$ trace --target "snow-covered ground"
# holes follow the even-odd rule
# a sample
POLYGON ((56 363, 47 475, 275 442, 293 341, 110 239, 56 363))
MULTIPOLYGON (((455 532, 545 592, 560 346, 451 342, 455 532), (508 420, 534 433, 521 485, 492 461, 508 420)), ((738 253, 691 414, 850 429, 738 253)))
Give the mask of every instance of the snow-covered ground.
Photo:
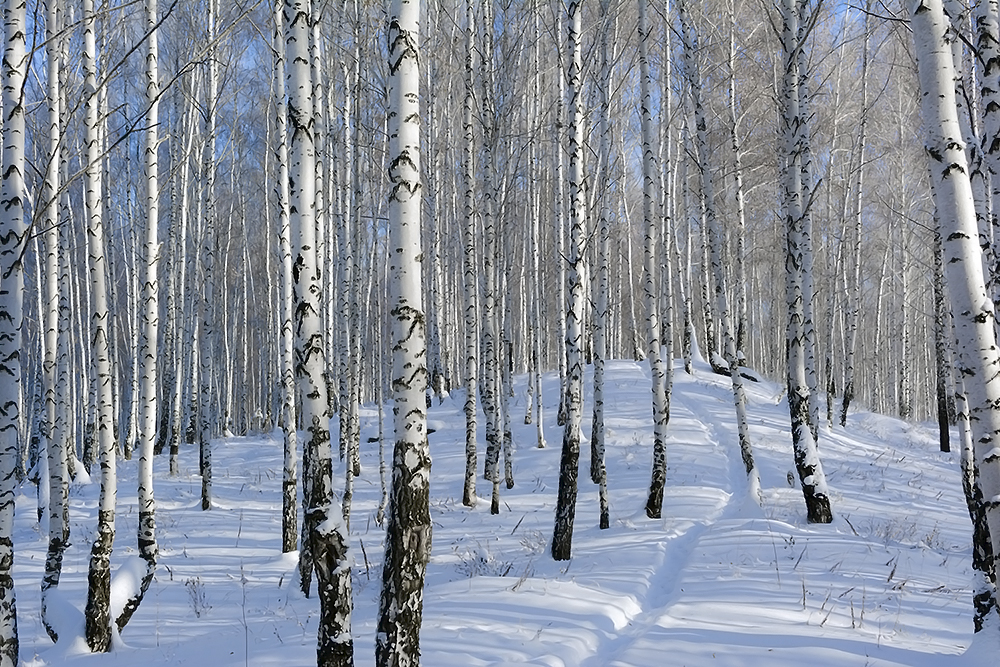
MULTIPOLYGON (((649 520, 643 510, 650 472, 652 433, 648 366, 617 360, 607 366, 607 462, 612 526, 599 530, 597 488, 581 473, 572 561, 556 563, 549 554, 562 430, 555 425, 556 377, 545 376, 547 449, 535 449, 534 426, 522 425, 525 401, 523 376, 513 401, 516 487, 503 490, 500 516, 489 515, 489 483, 479 480, 480 502, 474 510, 461 506, 465 426, 460 392, 431 409, 433 556, 427 571, 422 647, 425 667, 532 666, 582 667, 752 665, 795 667, 993 665, 1000 641, 978 637, 972 651, 970 527, 959 479, 957 454, 940 454, 934 429, 858 411, 845 429, 822 430, 821 449, 836 516, 833 525, 808 525, 800 489, 787 483, 793 465, 786 407, 777 384, 747 383, 751 432, 765 493, 761 509, 747 499, 728 379, 699 366, 692 377, 675 371, 663 520, 649 520)), ((123 665, 290 666, 314 664, 318 603, 299 594, 294 556, 280 554, 281 440, 277 434, 220 440, 214 449, 215 507, 201 512, 196 447, 183 449, 180 477, 168 477, 166 457, 156 461, 160 562, 149 592, 111 655, 91 656, 72 638, 53 647, 40 622, 39 592, 47 541, 35 518, 34 486, 26 484, 18 501, 15 571, 22 659, 25 665, 123 665)), ((379 494, 376 410, 363 410, 363 476, 357 480, 352 521, 356 664, 372 666, 383 535, 374 518, 379 494)), ((66 554, 59 595, 80 610, 66 620, 82 629, 89 550, 96 526, 97 484, 72 487, 72 545, 66 554)), ((137 512, 134 462, 121 462, 115 568, 134 553, 137 512)), ((589 446, 582 447, 581 471, 589 471, 589 446)))

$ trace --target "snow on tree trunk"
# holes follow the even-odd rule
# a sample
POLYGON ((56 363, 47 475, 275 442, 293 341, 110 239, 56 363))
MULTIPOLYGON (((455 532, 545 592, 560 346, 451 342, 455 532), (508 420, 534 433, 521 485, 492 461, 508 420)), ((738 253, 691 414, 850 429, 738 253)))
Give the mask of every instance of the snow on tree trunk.
POLYGON ((288 123, 291 131, 289 147, 289 214, 293 237, 295 364, 296 379, 306 437, 304 443, 304 466, 311 469, 309 482, 305 486, 303 532, 309 543, 308 553, 300 557, 309 559, 316 574, 320 611, 317 648, 317 664, 324 667, 353 665, 353 641, 351 635, 351 569, 347 560, 349 541, 338 511, 333 510, 332 455, 330 439, 324 338, 320 308, 322 281, 317 255, 315 214, 316 184, 313 89, 310 62, 311 17, 308 0, 284 0, 285 45, 288 62, 286 77, 288 123))
MULTIPOLYGON (((919 0, 911 4, 911 22, 918 68, 926 152, 944 251, 945 274, 951 304, 957 342, 957 363, 969 412, 968 420, 975 449, 973 465, 977 468, 992 553, 1000 553, 1000 393, 1000 377, 994 372, 1000 361, 996 338, 994 305, 986 290, 970 176, 961 129, 958 121, 953 78, 953 63, 949 40, 949 27, 940 0, 919 0)), ((996 614, 995 570, 991 563, 981 575, 975 590, 977 614, 983 617, 996 614)), ((974 540, 979 542, 986 537, 976 530, 974 540)), ((973 549, 984 549, 986 545, 976 544, 973 549)))
POLYGON ((643 214, 645 234, 643 288, 646 305, 646 354, 649 361, 652 380, 652 410, 654 426, 654 442, 651 481, 645 509, 647 516, 651 518, 661 518, 663 494, 666 478, 666 431, 669 418, 669 405, 666 393, 666 372, 661 353, 659 313, 659 292, 657 288, 657 272, 660 248, 658 237, 659 226, 655 209, 656 198, 655 187, 657 180, 653 142, 651 85, 649 68, 648 45, 650 34, 647 18, 647 0, 639 0, 639 27, 641 104, 640 113, 643 160, 643 214))
POLYGON ((783 146, 785 163, 783 167, 784 188, 782 206, 786 224, 786 296, 788 313, 786 339, 787 367, 787 392, 791 424, 794 459, 805 499, 808 520, 813 523, 828 523, 833 520, 827 486, 811 425, 809 407, 809 389, 806 373, 806 359, 803 274, 803 192, 801 163, 803 146, 801 139, 805 120, 800 114, 799 98, 798 53, 800 47, 796 0, 783 0, 781 36, 785 59, 781 93, 783 146))
POLYGON ((568 7, 569 48, 571 56, 569 78, 570 115, 569 120, 570 252, 567 275, 569 296, 566 315, 567 329, 565 342, 567 363, 566 397, 566 415, 561 454, 558 491, 551 554, 555 560, 568 560, 571 556, 573 529, 577 497, 583 404, 584 342, 583 330, 585 255, 585 192, 583 156, 582 53, 582 0, 570 0, 568 7))
POLYGON ((20 445, 21 367, 21 338, 24 286, 22 258, 27 231, 24 207, 26 193, 24 179, 25 110, 22 95, 26 67, 25 36, 26 6, 23 0, 7 0, 3 6, 4 36, 2 67, 2 150, 0 154, 0 282, 0 411, 0 667, 15 667, 18 663, 18 641, 15 590, 12 575, 14 556, 13 529, 17 481, 14 473, 18 465, 20 445))
POLYGON ((422 304, 420 224, 422 191, 420 179, 419 28, 420 2, 394 0, 390 6, 388 30, 388 62, 389 194, 390 304, 393 323, 391 346, 395 442, 380 603, 376 639, 376 664, 382 667, 414 667, 420 664, 419 636, 422 621, 424 576, 431 549, 431 526, 429 504, 431 461, 427 438, 425 393, 427 388, 425 321, 422 304))

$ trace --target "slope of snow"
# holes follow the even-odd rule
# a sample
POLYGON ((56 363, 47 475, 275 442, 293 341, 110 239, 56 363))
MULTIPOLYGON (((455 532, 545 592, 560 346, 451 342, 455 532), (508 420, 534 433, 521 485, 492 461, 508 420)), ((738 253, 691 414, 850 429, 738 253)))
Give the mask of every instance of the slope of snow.
MULTIPOLYGON (((788 486, 788 472, 793 468, 787 409, 777 385, 747 382, 752 439, 764 489, 763 507, 748 501, 728 380, 699 365, 692 377, 677 368, 669 430, 667 483, 662 520, 649 520, 643 510, 649 482, 652 440, 648 367, 621 360, 607 366, 607 462, 612 527, 600 531, 597 488, 589 480, 589 443, 583 447, 572 561, 555 563, 549 555, 562 431, 554 424, 558 378, 544 377, 548 449, 534 448, 534 425, 524 425, 524 378, 519 378, 513 404, 515 489, 502 489, 501 515, 489 515, 489 484, 479 479, 480 503, 472 510, 461 505, 464 458, 464 418, 460 391, 431 409, 433 556, 427 572, 422 648, 427 667, 515 666, 610 667, 669 665, 924 666, 993 664, 1000 643, 997 631, 972 643, 970 533, 955 454, 940 454, 934 429, 867 413, 852 413, 848 428, 823 429, 819 443, 837 517, 831 526, 808 525, 800 489, 788 486)), ((317 602, 299 594, 295 554, 280 555, 281 440, 279 434, 218 441, 214 451, 215 505, 201 512, 196 447, 183 448, 180 477, 169 478, 165 456, 155 462, 160 564, 148 594, 111 654, 93 657, 71 633, 53 647, 40 622, 39 588, 45 555, 45 536, 35 520, 34 487, 26 483, 18 500, 15 565, 22 658, 25 665, 209 665, 213 667, 314 665, 317 602)), ((363 410, 363 476, 356 480, 352 523, 356 664, 372 666, 383 536, 374 518, 379 498, 376 410, 363 410)), ((72 545, 66 554, 57 603, 76 628, 82 621, 90 543, 96 528, 96 483, 72 488, 72 545)), ((136 554, 135 462, 121 462, 115 569, 136 554)), ((480 420, 480 474, 484 428, 480 420)))

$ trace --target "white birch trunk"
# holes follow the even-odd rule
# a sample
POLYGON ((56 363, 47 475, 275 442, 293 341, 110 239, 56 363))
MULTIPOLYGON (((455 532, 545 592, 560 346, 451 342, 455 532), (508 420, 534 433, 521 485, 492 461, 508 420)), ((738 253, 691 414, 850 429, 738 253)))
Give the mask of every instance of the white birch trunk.
POLYGON ((155 571, 157 551, 153 486, 153 450, 156 434, 159 338, 159 263, 160 245, 158 233, 159 217, 158 143, 159 107, 158 40, 156 26, 158 20, 156 0, 145 0, 146 54, 146 143, 145 147, 146 195, 146 221, 144 245, 145 278, 143 288, 142 330, 140 340, 141 371, 139 436, 138 491, 139 516, 137 542, 139 555, 146 561, 147 569, 140 584, 137 596, 127 601, 124 612, 117 621, 120 630, 142 600, 155 571))
MULTIPOLYGON (((353 641, 351 635, 351 570, 347 560, 349 540, 338 512, 333 510, 332 460, 327 393, 325 351, 320 302, 322 287, 316 244, 317 229, 315 224, 316 188, 313 88, 310 67, 310 38, 312 18, 307 0, 285 0, 284 9, 285 46, 288 63, 286 78, 288 124, 291 131, 289 150, 289 214, 293 237, 294 315, 296 380, 306 438, 303 444, 307 482, 305 486, 303 532, 310 545, 300 558, 309 558, 316 574, 320 611, 316 663, 323 667, 353 665, 353 641)), ((303 580, 304 590, 308 592, 308 580, 303 580)))
POLYGON ((109 651, 111 645, 110 590, 110 558, 115 534, 116 470, 116 449, 109 336, 110 332, 106 250, 102 209, 102 179, 101 146, 99 138, 99 102, 97 90, 96 67, 95 19, 93 0, 83 0, 84 40, 83 62, 85 82, 86 165, 84 175, 84 197, 87 222, 87 237, 92 298, 91 327, 91 360, 97 388, 96 405, 97 445, 101 474, 101 489, 98 507, 98 532, 93 545, 88 578, 89 586, 86 609, 86 639, 91 650, 97 652, 109 651))
POLYGON ((782 204, 786 225, 786 295, 788 314, 786 338, 787 364, 787 392, 791 424, 794 459, 805 499, 808 520, 813 523, 829 523, 832 519, 829 495, 810 421, 809 404, 809 388, 806 372, 806 359, 803 272, 803 237, 802 228, 804 221, 803 201, 801 124, 805 122, 800 113, 799 94, 798 50, 802 48, 799 38, 797 0, 782 0, 782 42, 785 59, 781 93, 784 164, 782 169, 784 191, 782 204))
POLYGON ((69 531, 67 511, 68 491, 66 449, 61 437, 62 429, 57 427, 58 397, 60 380, 57 370, 59 320, 60 232, 58 215, 59 169, 59 148, 61 136, 61 98, 59 87, 61 13, 58 0, 48 0, 45 4, 45 28, 46 34, 48 130, 46 151, 47 167, 41 193, 42 223, 45 256, 44 265, 45 284, 44 311, 45 342, 43 364, 45 391, 45 410, 43 434, 45 438, 48 479, 43 482, 48 484, 49 491, 48 512, 48 547, 42 584, 42 620, 48 634, 55 642, 58 636, 49 622, 47 612, 47 592, 58 585, 61 572, 63 553, 68 545, 69 531))
POLYGON ((212 456, 211 441, 215 419, 213 385, 212 381, 215 335, 212 316, 215 294, 216 231, 215 188, 217 162, 215 153, 218 74, 216 39, 217 0, 208 0, 208 72, 205 109, 205 133, 202 158, 203 199, 202 226, 203 295, 200 302, 201 312, 201 322, 199 360, 200 389, 198 396, 200 470, 202 479, 201 498, 202 510, 210 510, 212 506, 212 456))
POLYGON ((463 220, 462 231, 463 255, 463 281, 465 332, 465 392, 464 411, 466 423, 465 436, 465 450, 466 464, 463 489, 463 505, 473 508, 477 503, 476 487, 477 449, 476 439, 477 425, 478 341, 478 270, 476 258, 475 177, 475 148, 473 124, 474 88, 474 73, 475 25, 473 0, 466 0, 465 51, 465 90, 463 105, 463 220))
POLYGON ((862 47, 860 116, 857 143, 852 157, 855 181, 854 186, 853 230, 849 301, 845 325, 847 338, 845 360, 844 384, 840 414, 840 426, 846 426, 848 411, 855 394, 854 375, 857 350, 857 336, 860 323, 861 295, 861 274, 863 230, 863 193, 865 158, 865 151, 867 140, 867 125, 869 113, 868 90, 868 79, 870 24, 867 13, 864 20, 864 43, 862 47))
POLYGON ((275 189, 281 260, 281 292, 280 301, 281 323, 281 367, 283 452, 282 516, 282 552, 296 551, 298 538, 297 517, 297 416, 295 396, 294 336, 293 329, 293 285, 291 235, 289 220, 289 195, 287 141, 287 120, 285 96, 285 63, 283 2, 275 2, 274 65, 273 95, 275 102, 275 143, 277 178, 275 189))
POLYGON ((647 0, 639 0, 639 51, 641 101, 640 114, 643 159, 642 163, 643 183, 643 223, 645 232, 643 288, 646 305, 646 355, 649 362, 652 381, 652 409, 654 428, 654 441, 651 480, 645 510, 649 518, 661 518, 664 485, 666 480, 666 433, 669 416, 669 405, 666 392, 666 372, 661 353, 658 282, 657 277, 661 249, 655 190, 657 180, 653 139, 651 81, 648 52, 650 36, 647 15, 647 0))
POLYGON ((419 634, 422 620, 424 575, 431 551, 431 527, 429 500, 431 463, 426 426, 426 398, 428 376, 420 262, 421 251, 420 234, 421 203, 423 192, 420 178, 419 27, 420 2, 394 0, 390 7, 388 31, 389 56, 388 107, 389 135, 389 196, 390 304, 392 321, 392 376, 395 441, 383 572, 376 641, 376 663, 381 666, 414 667, 420 664, 419 634))
POLYGON ((0 383, 0 667, 17 667, 19 647, 14 582, 12 576, 14 557, 13 531, 15 498, 17 492, 16 471, 21 445, 19 433, 21 414, 21 339, 24 287, 22 254, 27 233, 24 206, 26 191, 24 179, 25 109, 22 94, 26 70, 26 50, 25 39, 26 5, 22 0, 7 0, 3 5, 4 39, 2 65, 2 151, 0 155, 0 261, 0 375, 3 379, 0 383))
MULTIPOLYGON (((970 423, 992 553, 1000 553, 1000 379, 994 370, 1000 361, 996 338, 994 305, 987 292, 981 259, 974 201, 962 133, 958 121, 953 80, 953 64, 948 35, 949 27, 940 0, 916 0, 910 7, 922 102, 921 106, 931 180, 944 248, 944 263, 957 340, 957 366, 964 385, 963 396, 968 405, 970 423)), ((976 584, 975 596, 980 616, 991 616, 994 633, 997 624, 995 591, 988 572, 976 584)))
POLYGON ((502 427, 498 392, 500 383, 499 358, 497 339, 497 211, 497 177, 494 164, 498 130, 495 106, 493 44, 494 25, 491 3, 483 3, 483 40, 481 48, 483 140, 482 177, 483 184, 482 211, 484 238, 482 330, 483 382, 482 400, 486 426, 486 448, 483 477, 492 484, 491 513, 499 514, 499 465, 502 446, 502 427))
POLYGON ((593 319, 593 407, 590 476, 592 481, 599 486, 600 519, 599 523, 601 530, 609 527, 609 512, 607 490, 607 474, 605 462, 604 385, 605 361, 608 354, 607 335, 610 269, 609 264, 610 240, 610 191, 608 187, 610 171, 610 87, 612 60, 609 51, 610 0, 601 0, 600 7, 601 32, 600 38, 599 117, 599 162, 601 169, 598 174, 598 182, 603 192, 601 198, 597 238, 598 250, 597 285, 593 319))
MULTIPOLYGON (((979 66, 979 89, 982 113, 980 133, 982 145, 980 152, 984 159, 989 179, 989 209, 991 213, 990 224, 994 238, 1000 223, 1000 19, 997 0, 980 0, 973 3, 973 18, 978 56, 976 60, 979 66)), ((994 280, 992 297, 996 302, 1000 297, 1000 281, 994 280)), ((993 266, 989 269, 995 277, 1000 272, 1000 266, 993 266)), ((994 260, 998 259, 998 253, 994 250, 993 254, 994 260)))
POLYGON ((566 355, 567 363, 566 392, 566 412, 560 464, 559 484, 551 551, 554 560, 568 560, 571 556, 573 530, 578 486, 580 442, 582 438, 583 386, 584 362, 583 355, 584 333, 583 325, 585 288, 585 197, 583 141, 582 22, 582 0, 569 0, 567 17, 570 55, 569 86, 570 108, 569 122, 570 248, 567 273, 569 300, 566 306, 566 355))

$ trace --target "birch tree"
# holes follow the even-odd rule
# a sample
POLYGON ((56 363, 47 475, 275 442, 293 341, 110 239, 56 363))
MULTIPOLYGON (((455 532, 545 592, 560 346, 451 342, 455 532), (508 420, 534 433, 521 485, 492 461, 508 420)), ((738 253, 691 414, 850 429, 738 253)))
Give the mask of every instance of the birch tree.
POLYGON ((646 306, 646 354, 649 362, 652 381, 652 407, 654 439, 651 481, 645 509, 648 518, 661 518, 664 485, 666 480, 666 433, 669 416, 669 404, 666 389, 667 376, 660 345, 661 328, 659 314, 659 292, 657 284, 657 272, 661 248, 658 242, 659 226, 655 209, 657 200, 655 186, 657 181, 653 138, 651 82, 648 51, 651 31, 648 25, 647 0, 639 0, 639 21, 638 25, 640 80, 640 117, 642 146, 643 216, 645 232, 643 290, 646 306))
POLYGON ((862 58, 860 75, 861 95, 861 105, 858 135, 852 157, 855 180, 853 194, 854 199, 853 218, 853 240, 851 258, 852 262, 849 280, 849 303, 845 326, 847 333, 844 385, 840 414, 840 425, 846 426, 848 410, 854 397, 855 387, 854 377, 861 304, 861 291, 862 285, 861 274, 863 231, 862 220, 865 152, 869 111, 868 91, 869 49, 870 26, 868 12, 864 19, 864 41, 862 47, 862 58))
POLYGON ((26 68, 25 24, 26 20, 26 4, 24 0, 7 0, 3 5, 4 39, 2 62, 2 150, 0 154, 0 667, 17 667, 19 650, 14 582, 12 575, 14 560, 13 528, 17 480, 15 473, 19 464, 22 376, 21 355, 24 285, 22 258, 27 231, 24 206, 26 195, 24 179, 25 141, 25 113, 23 90, 26 68))
POLYGON ((108 296, 106 251, 102 205, 102 178, 101 147, 99 137, 99 105, 96 74, 95 18, 93 0, 83 0, 84 50, 83 54, 85 107, 85 205, 90 278, 93 304, 91 315, 91 363, 96 382, 97 443, 100 468, 101 491, 98 506, 97 536, 92 547, 89 570, 85 630, 88 645, 93 652, 107 652, 111 647, 110 560, 115 534, 116 472, 116 450, 109 336, 110 318, 108 296))
POLYGON ((218 68, 216 39, 217 33, 217 0, 208 0, 208 23, 207 85, 204 114, 204 132, 202 154, 203 199, 202 208, 202 236, 203 296, 200 302, 200 323, 199 380, 198 405, 200 470, 202 479, 201 502, 202 510, 210 510, 212 506, 212 450, 211 441, 214 423, 212 375, 215 337, 213 317, 216 250, 215 232, 216 218, 216 197, 215 188, 217 165, 216 156, 218 68))
POLYGON ((569 299, 566 305, 566 356, 567 360, 566 413, 560 462, 559 483, 551 551, 554 560, 568 560, 571 556, 572 540, 578 485, 580 444, 582 437, 581 427, 583 407, 583 328, 585 256, 585 191, 583 157, 582 12, 582 0, 569 0, 567 15, 570 57, 569 80, 569 132, 570 246, 567 271, 569 299))
POLYGON ((59 195, 60 186, 59 149, 62 136, 62 119, 59 69, 61 60, 61 0, 46 0, 45 17, 47 71, 46 96, 48 133, 46 139, 46 169, 41 192, 41 219, 44 232, 45 276, 44 313, 45 341, 43 367, 45 399, 44 429, 49 493, 47 513, 48 519, 48 546, 42 585, 42 618, 47 632, 54 642, 58 639, 57 631, 48 618, 48 591, 59 584, 63 555, 69 540, 68 507, 68 467, 59 406, 59 384, 65 380, 57 373, 59 337, 60 256, 59 195))
POLYGON ((158 229, 159 221, 159 184, 158 171, 159 119, 158 20, 156 0, 145 0, 146 59, 145 76, 146 89, 145 146, 146 214, 143 249, 145 269, 142 300, 143 304, 139 352, 141 359, 138 484, 139 521, 137 528, 137 544, 139 556, 145 561, 146 568, 137 590, 131 592, 121 616, 116 621, 120 629, 124 626, 143 598, 155 571, 158 552, 156 537, 155 504, 153 489, 153 450, 156 438, 158 356, 159 352, 159 260, 160 246, 158 229))
MULTIPOLYGON (((982 501, 993 555, 1000 552, 1000 505, 995 501, 1000 495, 1000 450, 997 445, 1000 434, 1000 378, 994 372, 1000 361, 995 329, 996 321, 993 302, 987 292, 969 169, 961 128, 959 124, 953 82, 953 63, 949 40, 949 24, 939 0, 918 0, 910 4, 910 15, 919 77, 926 152, 943 245, 945 273, 957 340, 957 369, 964 380, 960 398, 968 406, 975 461, 982 493, 982 501)), ((994 565, 990 564, 978 575, 974 593, 978 628, 984 627, 979 621, 990 617, 996 632, 997 610, 994 565)), ((976 532, 977 542, 986 536, 976 532)))
POLYGON ((784 62, 781 91, 782 133, 784 162, 782 166, 783 186, 782 205, 786 228, 786 301, 788 314, 786 336, 787 372, 787 395, 790 414, 794 460, 805 499, 808 521, 815 523, 828 523, 833 520, 829 495, 813 431, 809 406, 809 387, 806 374, 805 324, 804 301, 806 297, 803 285, 803 247, 806 241, 803 237, 805 190, 802 183, 803 135, 805 122, 800 112, 799 50, 803 48, 803 35, 799 29, 797 0, 782 0, 781 11, 781 34, 784 62))
POLYGON ((282 552, 295 551, 297 544, 297 446, 293 314, 293 282, 291 239, 288 198, 289 194, 287 149, 287 123, 285 89, 283 2, 276 2, 274 12, 275 30, 273 42, 274 72, 273 90, 275 122, 275 151, 277 175, 275 190, 281 261, 281 363, 283 455, 282 532, 282 552))
MULTIPOLYGON (((609 225, 610 205, 608 189, 605 185, 601 199, 597 235, 598 249, 597 291, 593 318, 593 342, 594 348, 593 367, 593 392, 594 400, 592 424, 590 476, 593 482, 599 485, 600 529, 609 528, 609 513, 607 491, 607 474, 605 462, 604 385, 605 362, 608 352, 607 334, 608 324, 610 229, 609 225)), ((600 56, 599 99, 599 163, 601 167, 598 180, 602 185, 609 182, 610 142, 610 94, 611 60, 609 53, 610 0, 600 0, 600 56)))
POLYGON ((465 390, 464 412, 466 421, 465 438, 466 465, 463 489, 463 505, 474 508, 477 500, 476 485, 477 447, 476 443, 477 417, 478 358, 477 341, 478 304, 477 299, 478 287, 476 253, 475 183, 473 109, 475 100, 473 59, 475 45, 474 0, 466 0, 465 52, 465 87, 463 103, 463 205, 464 223, 462 227, 463 257, 463 286, 465 326, 465 390))
POLYGON ((425 395, 428 381, 426 359, 425 320, 422 305, 420 222, 423 189, 420 178, 419 28, 420 1, 396 0, 391 3, 388 28, 388 90, 389 168, 390 298, 392 326, 392 376, 395 441, 376 645, 376 664, 382 667, 403 667, 420 665, 419 634, 422 620, 424 575, 431 551, 431 524, 429 504, 431 458, 427 438, 425 395))
POLYGON ((339 512, 333 510, 332 461, 327 393, 325 351, 319 301, 323 289, 316 247, 315 203, 314 104, 310 62, 311 15, 308 0, 285 0, 283 21, 285 33, 287 108, 289 130, 289 215, 293 236, 293 253, 295 356, 296 385, 301 402, 302 421, 306 432, 303 448, 309 452, 302 459, 308 463, 303 534, 309 542, 308 557, 316 574, 320 611, 316 664, 326 667, 353 665, 353 643, 350 624, 352 607, 350 567, 347 561, 349 543, 339 512))

